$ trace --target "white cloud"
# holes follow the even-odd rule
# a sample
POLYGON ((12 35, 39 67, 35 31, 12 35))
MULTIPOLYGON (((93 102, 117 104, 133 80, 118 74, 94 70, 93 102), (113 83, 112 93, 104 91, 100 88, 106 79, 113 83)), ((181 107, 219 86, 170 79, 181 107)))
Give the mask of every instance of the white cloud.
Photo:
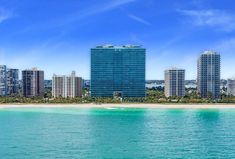
POLYGON ((115 9, 119 7, 130 3, 135 1, 137 0, 111 0, 104 4, 95 5, 89 8, 87 8, 83 10, 76 13, 74 13, 70 15, 64 20, 62 21, 62 25, 72 22, 77 21, 84 18, 105 12, 115 9))
POLYGON ((104 3, 97 3, 89 7, 85 8, 64 16, 64 17, 50 21, 41 23, 33 24, 27 27, 26 27, 21 31, 19 32, 21 33, 30 32, 28 31, 36 30, 41 29, 39 30, 45 29, 49 29, 62 26, 68 25, 72 23, 80 21, 90 17, 116 9, 119 7, 123 6, 136 1, 137 0, 108 0, 104 3))
POLYGON ((1 23, 8 19, 12 17, 12 12, 8 11, 4 9, 1 9, 0 7, 0 23, 1 23))
POLYGON ((227 12, 220 10, 177 10, 182 14, 191 17, 192 23, 197 26, 206 26, 213 27, 219 30, 230 32, 235 30, 235 15, 227 13, 227 12))
POLYGON ((145 25, 151 26, 152 24, 149 22, 137 16, 130 14, 129 13, 128 17, 136 21, 145 25))

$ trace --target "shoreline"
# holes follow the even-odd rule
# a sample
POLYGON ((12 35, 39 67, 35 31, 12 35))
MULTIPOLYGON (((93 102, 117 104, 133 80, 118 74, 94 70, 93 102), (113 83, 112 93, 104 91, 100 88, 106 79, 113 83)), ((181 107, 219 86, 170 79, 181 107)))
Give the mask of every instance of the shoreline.
POLYGON ((15 108, 144 108, 149 109, 147 108, 154 109, 235 109, 235 104, 141 104, 143 103, 139 104, 105 104, 24 104, 18 103, 20 104, 0 104, 0 109, 15 108))

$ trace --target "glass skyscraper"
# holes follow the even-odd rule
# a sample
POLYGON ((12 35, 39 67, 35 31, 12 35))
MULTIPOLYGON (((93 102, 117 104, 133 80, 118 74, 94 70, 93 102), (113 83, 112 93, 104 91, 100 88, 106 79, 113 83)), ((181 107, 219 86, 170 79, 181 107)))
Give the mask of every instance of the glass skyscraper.
POLYGON ((13 69, 9 68, 8 69, 6 65, 0 65, 0 96, 17 95, 18 95, 19 91, 19 70, 17 69, 13 69))
POLYGON ((7 88, 8 86, 7 93, 9 95, 18 95, 19 93, 19 70, 17 69, 7 69, 7 88))
POLYGON ((98 46, 91 49, 91 97, 112 97, 117 95, 121 97, 145 97, 145 67, 146 49, 139 46, 135 46, 131 45, 119 46, 106 45, 102 46, 98 46))
POLYGON ((7 95, 7 75, 6 77, 7 73, 7 69, 5 65, 0 65, 0 96, 4 96, 7 95))
POLYGON ((198 91, 199 95, 203 98, 209 98, 218 99, 220 96, 220 54, 217 53, 212 51, 206 51, 199 57, 198 62, 198 76, 197 74, 198 91))

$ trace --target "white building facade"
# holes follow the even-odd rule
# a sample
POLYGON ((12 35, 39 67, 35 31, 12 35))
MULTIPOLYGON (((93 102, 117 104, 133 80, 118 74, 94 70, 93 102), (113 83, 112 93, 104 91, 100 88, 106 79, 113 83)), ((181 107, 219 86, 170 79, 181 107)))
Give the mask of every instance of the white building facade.
POLYGON ((185 70, 181 69, 173 68, 171 69, 165 70, 165 96, 168 97, 176 96, 181 97, 185 96, 185 70))
POLYGON ((235 96, 235 79, 228 79, 227 82, 227 94, 230 95, 235 96))
POLYGON ((70 97, 68 98, 82 97, 82 78, 80 77, 76 77, 76 74, 74 70, 71 74, 72 75, 67 76, 63 75, 64 76, 54 75, 53 74, 52 85, 52 96, 56 98, 61 97, 66 98, 70 97))

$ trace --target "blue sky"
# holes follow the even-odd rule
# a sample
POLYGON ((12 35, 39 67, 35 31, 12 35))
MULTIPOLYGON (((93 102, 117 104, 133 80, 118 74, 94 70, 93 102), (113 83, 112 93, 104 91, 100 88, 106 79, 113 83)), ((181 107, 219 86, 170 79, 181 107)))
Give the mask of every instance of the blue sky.
POLYGON ((235 63, 235 0, 128 0, 39 0, 0 0, 0 64, 4 64, 10 67, 22 69, 36 67, 45 70, 46 79, 50 79, 53 73, 60 74, 68 74, 73 70, 86 79, 90 79, 90 48, 102 44, 114 44, 118 45, 129 44, 137 44, 141 45, 147 49, 146 70, 146 79, 163 79, 163 73, 164 69, 174 66, 186 69, 186 79, 196 79, 196 61, 201 52, 209 49, 217 51, 222 55, 221 68, 222 78, 226 78, 235 77, 234 63, 235 63))

